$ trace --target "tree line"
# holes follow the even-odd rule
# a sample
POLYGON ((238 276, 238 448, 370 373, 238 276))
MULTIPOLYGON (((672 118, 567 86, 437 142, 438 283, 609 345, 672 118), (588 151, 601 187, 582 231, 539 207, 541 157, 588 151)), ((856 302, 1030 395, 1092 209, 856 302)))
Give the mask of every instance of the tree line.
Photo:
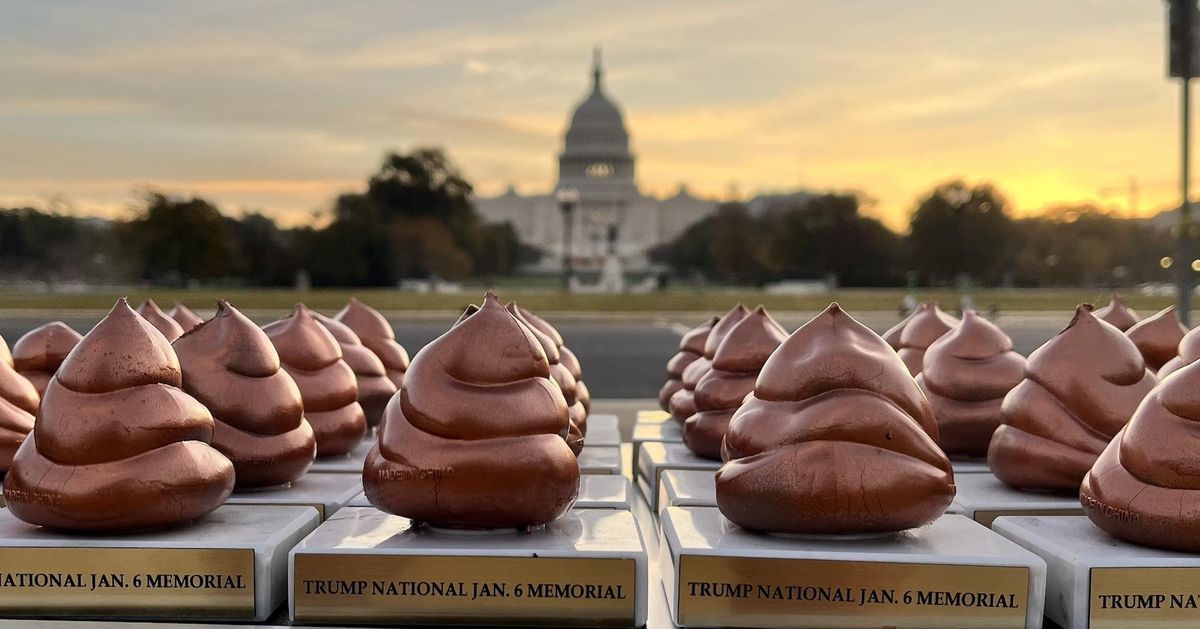
POLYGON ((744 202, 723 203, 713 215, 693 225, 676 240, 655 250, 654 257, 679 273, 719 282, 760 285, 782 279, 830 279, 843 286, 964 286, 1122 286, 1168 279, 1160 261, 1175 254, 1174 234, 1146 219, 1126 219, 1089 205, 1056 207, 1037 217, 1013 218, 1006 197, 991 184, 971 185, 957 179, 939 185, 921 198, 912 214, 909 232, 899 235, 862 212, 863 200, 856 194, 828 194, 751 212, 744 202))
MULTIPOLYGON (((0 278, 117 283, 133 281, 175 286, 199 283, 256 286, 288 286, 303 272, 315 286, 393 286, 403 279, 435 277, 450 280, 511 275, 540 254, 519 242, 511 224, 487 224, 473 208, 472 187, 441 150, 423 147, 408 153, 390 153, 366 182, 366 191, 341 195, 319 225, 285 229, 260 212, 228 217, 209 201, 148 192, 128 218, 114 221, 75 217, 24 208, 0 210, 0 278)), ((1173 234, 1150 221, 1117 217, 1092 206, 1054 208, 1038 217, 1015 218, 1004 195, 992 185, 950 181, 936 186, 915 205, 908 233, 898 234, 864 213, 864 198, 853 193, 788 198, 754 211, 742 202, 723 203, 715 212, 651 254, 678 278, 755 285, 786 279, 828 279, 844 286, 956 285, 1005 286, 1120 286, 1167 279, 1159 260, 1174 253, 1173 234)))

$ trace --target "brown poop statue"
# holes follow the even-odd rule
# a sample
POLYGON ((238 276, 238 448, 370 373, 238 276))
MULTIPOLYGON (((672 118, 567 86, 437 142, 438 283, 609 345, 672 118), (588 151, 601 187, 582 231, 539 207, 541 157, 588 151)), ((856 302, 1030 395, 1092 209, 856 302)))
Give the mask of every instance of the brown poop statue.
MULTIPOLYGON (((578 396, 578 383, 572 370, 563 362, 560 350, 562 340, 557 331, 547 323, 529 311, 518 307, 515 303, 510 303, 507 309, 517 320, 527 327, 542 347, 550 366, 551 377, 561 389, 568 406, 570 419, 572 423, 572 433, 578 433, 580 441, 577 445, 572 440, 572 448, 577 454, 582 447, 587 431, 587 410, 578 396)), ((577 367, 578 363, 572 354, 571 359, 577 367)))
POLYGON ((696 386, 694 396, 697 412, 684 423, 683 439, 688 448, 701 457, 720 460, 722 443, 731 418, 741 405, 746 396, 752 392, 760 370, 775 349, 787 338, 788 334, 760 305, 732 329, 721 343, 712 359, 712 367, 696 386))
POLYGON ((7 344, 0 336, 0 478, 6 473, 17 450, 33 427, 39 403, 39 398, 32 384, 13 369, 12 360, 7 344))
POLYGON ((958 320, 942 311, 935 302, 927 302, 920 305, 912 315, 887 332, 884 336, 898 338, 897 352, 913 376, 917 376, 922 370, 924 356, 927 348, 958 324, 958 320), (896 333, 899 326, 903 327, 896 333))
POLYGON ((1126 336, 1136 345, 1143 356, 1148 368, 1157 372, 1167 363, 1178 356, 1179 346, 1188 330, 1181 322, 1173 305, 1135 324, 1126 331, 1126 336))
POLYGON ((719 318, 713 317, 712 319, 684 334, 681 339, 679 346, 679 351, 667 362, 667 380, 660 390, 659 397, 660 408, 665 411, 669 411, 670 400, 674 393, 683 389, 682 375, 686 367, 702 357, 705 340, 719 318))
POLYGON ((1024 379, 1006 396, 1002 406, 1003 423, 993 435, 988 452, 989 467, 997 478, 1016 489, 1051 492, 1076 493, 1084 476, 1110 441, 1126 423, 1158 379, 1147 369, 1137 347, 1116 328, 1094 316, 1090 305, 1080 305, 1070 325, 1031 354, 1026 363, 1024 379))
POLYGON ((203 323, 205 320, 181 302, 175 302, 174 306, 167 314, 178 323, 185 333, 190 330, 203 323))
POLYGON ((397 388, 403 385, 404 375, 410 363, 408 352, 395 340, 394 331, 386 319, 379 312, 355 298, 351 298, 349 302, 334 318, 347 326, 357 334, 361 342, 377 356, 385 366, 389 378, 397 388))
POLYGON ((1129 422, 1106 447, 1084 479, 1079 494, 1085 513, 1097 526, 1118 537, 1143 545, 1193 553, 1200 552, 1200 462, 1200 434, 1197 430, 1200 419, 1200 366, 1193 364, 1182 369, 1174 376, 1159 383, 1142 402, 1129 422))
POLYGON ((82 338, 80 334, 61 321, 55 321, 38 327, 26 333, 13 345, 12 358, 14 367, 33 384, 39 396, 43 395, 50 379, 62 363, 82 338))
POLYGON ((575 381, 575 398, 582 407, 583 424, 581 428, 586 436, 586 418, 590 412, 591 402, 590 394, 584 381, 581 365, 577 357, 565 344, 563 338, 557 329, 538 315, 524 308, 518 307, 522 321, 534 329, 546 335, 556 346, 561 364, 565 367, 575 381))
POLYGON ((1113 292, 1108 305, 1094 311, 1095 317, 1112 325, 1124 333, 1140 321, 1140 316, 1123 301, 1119 294, 1113 292))
POLYGON ((1177 346, 1177 356, 1169 360, 1159 369, 1157 374, 1160 380, 1165 378, 1172 373, 1200 359, 1200 328, 1195 328, 1186 333, 1177 346))
POLYGON ((369 426, 377 426, 381 421, 385 407, 398 389, 388 376, 386 368, 380 359, 363 344, 351 328, 337 320, 318 313, 314 313, 315 319, 330 332, 341 347, 343 359, 355 374, 358 390, 357 399, 364 412, 369 426))
POLYGON ((711 369, 713 357, 720 343, 725 337, 750 312, 739 302, 735 307, 718 319, 706 337, 702 356, 684 369, 681 380, 684 387, 671 396, 669 411, 673 419, 682 424, 696 412, 694 390, 700 379, 711 369))
POLYGON ((118 531, 165 527, 192 521, 221 505, 231 493, 235 482, 233 463, 210 445, 215 424, 207 408, 181 390, 181 372, 175 352, 159 331, 129 308, 123 298, 78 344, 50 382, 33 431, 17 453, 3 485, 4 497, 12 514, 25 522, 54 528, 101 531, 118 531))
POLYGON ((354 372, 342 358, 342 350, 337 341, 325 327, 318 323, 312 312, 302 304, 298 304, 292 315, 267 325, 264 329, 277 350, 283 367, 295 382, 302 396, 305 417, 313 429, 317 445, 317 456, 345 454, 354 448, 366 434, 367 424, 363 410, 357 401, 358 389, 354 372))
POLYGON ((547 523, 566 513, 576 498, 579 481, 579 466, 565 439, 570 426, 565 398, 551 379, 550 366, 539 341, 488 292, 480 309, 466 314, 450 330, 421 349, 411 362, 404 386, 388 407, 376 446, 367 457, 363 479, 366 496, 378 509, 440 527, 466 529, 518 528, 547 523))
POLYGON ((806 534, 847 534, 897 531, 924 525, 941 515, 955 497, 952 465, 935 443, 937 429, 928 403, 901 360, 883 339, 833 304, 790 336, 770 357, 758 377, 754 390, 731 420, 724 442, 725 463, 716 474, 716 496, 719 509, 730 520, 746 528, 770 532, 806 534))
POLYGON ((1001 405, 1006 394, 1022 380, 1025 358, 1014 351, 1011 339, 999 328, 972 310, 965 310, 961 323, 930 346, 923 359, 923 370, 916 380, 929 400, 938 426, 939 435, 938 444, 946 454, 952 456, 981 457, 986 455, 992 434, 1001 423, 1001 405))
POLYGON ((278 353, 264 331, 222 299, 213 318, 186 333, 172 344, 181 365, 183 389, 202 403, 212 412, 216 425, 212 445, 233 461, 237 486, 241 488, 277 485, 296 480, 309 469, 317 451, 313 430, 304 418, 301 394, 291 377, 282 370, 278 353))
POLYGON ((166 337, 169 342, 173 342, 182 335, 184 331, 180 324, 160 309, 153 299, 148 299, 137 308, 137 313, 140 315, 166 337))

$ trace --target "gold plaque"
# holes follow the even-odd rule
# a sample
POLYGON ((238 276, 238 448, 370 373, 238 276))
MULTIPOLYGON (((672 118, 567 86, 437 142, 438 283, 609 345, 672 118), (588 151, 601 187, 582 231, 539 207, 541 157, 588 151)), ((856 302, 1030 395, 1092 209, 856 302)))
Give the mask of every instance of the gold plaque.
POLYGON ((1102 629, 1138 629, 1190 627, 1200 625, 1200 569, 1187 567, 1094 568, 1090 569, 1089 608, 1090 627, 1102 629))
POLYGON ((431 622, 469 624, 613 627, 631 627, 636 617, 636 563, 632 558, 590 559, 518 557, 438 556, 297 553, 294 557, 293 597, 296 622, 358 622, 420 624, 431 622))
POLYGON ((641 423, 662 423, 670 419, 670 413, 660 410, 642 410, 637 412, 636 422, 641 423))
POLYGON ((101 548, 87 547, 0 547, 0 615, 59 615, 121 617, 177 617, 250 619, 255 617, 255 557, 252 549, 101 548))
POLYGON ((994 522, 998 517, 1012 516, 1066 516, 1083 515, 1083 511, 1081 507, 1076 508, 1054 509, 1027 509, 975 511, 973 520, 990 528, 994 522))
POLYGON ((677 596, 680 625, 800 628, 835 627, 976 628, 1025 628, 1028 609, 1029 569, 1022 566, 971 566, 936 564, 808 560, 684 555, 680 560, 677 596))

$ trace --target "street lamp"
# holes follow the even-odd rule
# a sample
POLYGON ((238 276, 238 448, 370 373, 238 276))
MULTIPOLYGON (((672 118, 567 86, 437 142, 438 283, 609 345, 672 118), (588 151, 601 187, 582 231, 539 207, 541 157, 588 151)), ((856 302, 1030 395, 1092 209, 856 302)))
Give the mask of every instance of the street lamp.
POLYGON ((555 196, 562 214, 563 230, 562 263, 562 286, 564 291, 569 291, 571 279, 573 273, 571 247, 572 243, 573 217, 575 209, 580 197, 578 190, 572 187, 562 187, 557 190, 555 196))

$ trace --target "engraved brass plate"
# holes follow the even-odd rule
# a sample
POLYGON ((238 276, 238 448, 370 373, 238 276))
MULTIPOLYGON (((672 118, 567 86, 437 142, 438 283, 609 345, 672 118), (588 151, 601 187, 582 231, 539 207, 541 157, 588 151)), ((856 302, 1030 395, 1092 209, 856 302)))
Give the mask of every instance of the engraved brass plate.
POLYGON ((1101 629, 1142 629, 1188 627, 1200 625, 1200 569, 1187 567, 1127 568, 1094 568, 1090 569, 1089 608, 1090 627, 1101 629))
POLYGON ((975 511, 973 520, 990 528, 994 522, 998 517, 1012 516, 1072 516, 1083 515, 1083 511, 1081 507, 1079 508, 1053 509, 1037 509, 1003 510, 975 511))
POLYGON ((595 559, 457 556, 416 556, 296 553, 293 597, 296 622, 359 622, 421 624, 430 622, 466 624, 553 626, 632 627, 636 613, 636 565, 634 559, 595 559))
POLYGON ((0 547, 0 615, 64 615, 106 617, 189 617, 235 619, 255 617, 255 558, 252 549, 87 548, 73 547, 0 547))
POLYGON ((987 628, 1025 628, 1028 608, 1029 569, 1025 567, 780 559, 684 555, 680 560, 677 597, 679 621, 683 625, 798 628, 854 627, 987 628))

